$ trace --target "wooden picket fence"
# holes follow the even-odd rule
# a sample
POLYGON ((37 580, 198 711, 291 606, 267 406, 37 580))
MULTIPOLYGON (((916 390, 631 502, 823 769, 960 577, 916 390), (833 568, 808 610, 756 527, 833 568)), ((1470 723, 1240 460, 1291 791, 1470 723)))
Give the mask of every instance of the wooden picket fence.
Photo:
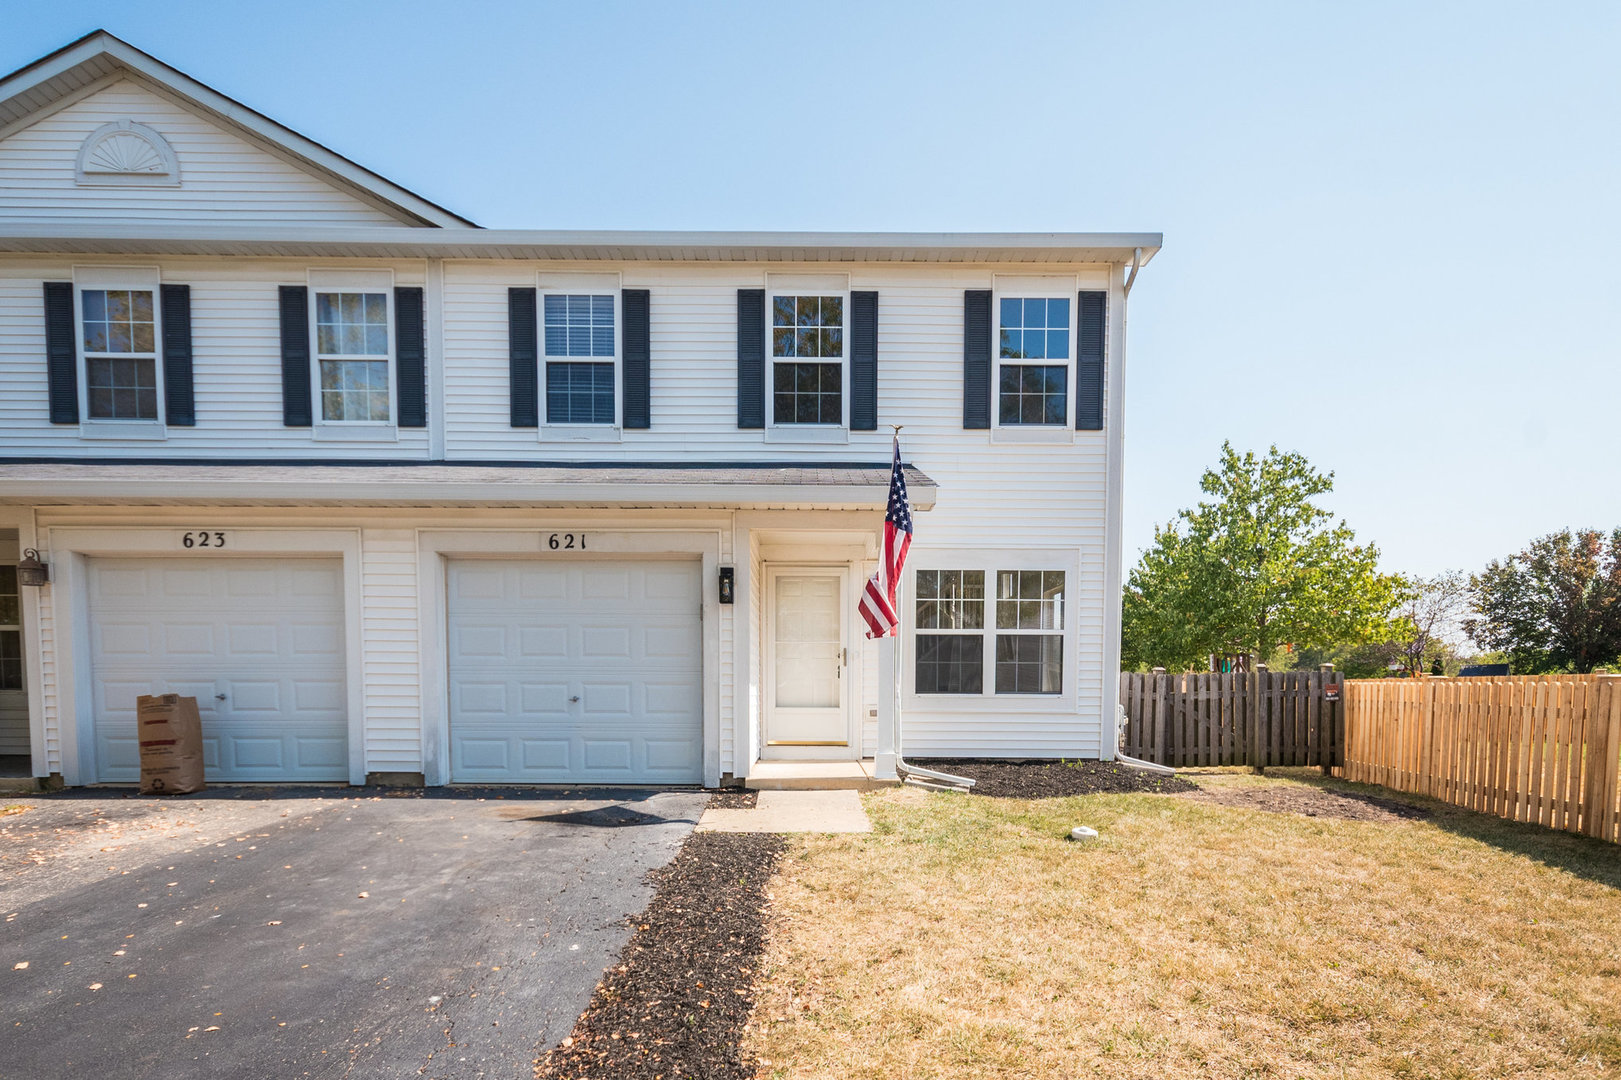
POLYGON ((1343 677, 1331 670, 1272 672, 1258 664, 1255 671, 1234 673, 1121 673, 1120 698, 1128 720, 1123 742, 1126 755, 1175 767, 1214 766, 1339 766, 1344 731, 1339 697, 1343 677))
POLYGON ((1338 775, 1423 795, 1482 812, 1621 842, 1621 676, 1550 676, 1349 680, 1345 685, 1345 758, 1338 775))

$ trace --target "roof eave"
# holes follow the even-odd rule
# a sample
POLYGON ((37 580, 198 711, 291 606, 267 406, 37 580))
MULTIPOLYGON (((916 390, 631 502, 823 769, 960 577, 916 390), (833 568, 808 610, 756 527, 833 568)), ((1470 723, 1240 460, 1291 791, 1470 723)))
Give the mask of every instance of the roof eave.
POLYGON ((0 227, 0 251, 18 253, 178 254, 311 257, 427 257, 573 261, 936 262, 1035 263, 1129 263, 1139 251, 1144 265, 1158 253, 1163 241, 1160 233, 939 233, 592 230, 430 230, 408 227, 274 227, 7 223, 0 227))

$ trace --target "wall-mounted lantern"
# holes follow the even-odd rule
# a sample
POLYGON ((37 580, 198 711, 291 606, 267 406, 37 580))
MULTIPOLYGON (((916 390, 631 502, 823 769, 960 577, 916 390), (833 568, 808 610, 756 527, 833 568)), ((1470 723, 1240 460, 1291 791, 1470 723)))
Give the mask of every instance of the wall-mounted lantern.
POLYGON ((734 603, 734 567, 727 566, 719 568, 719 603, 729 605, 734 603))
POLYGON ((49 572, 47 564, 40 561, 38 550, 30 548, 23 551, 23 557, 16 567, 18 585, 23 586, 41 587, 49 582, 49 572))

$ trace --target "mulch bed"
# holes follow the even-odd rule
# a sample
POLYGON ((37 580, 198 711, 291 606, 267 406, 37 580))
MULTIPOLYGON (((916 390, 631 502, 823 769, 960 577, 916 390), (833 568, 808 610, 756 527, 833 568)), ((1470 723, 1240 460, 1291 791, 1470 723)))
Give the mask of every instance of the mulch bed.
POLYGON ((758 794, 757 790, 738 788, 722 788, 712 794, 707 805, 707 809, 756 809, 758 794))
POLYGON ((1170 794, 1198 791, 1197 786, 1179 777, 1168 777, 1107 762, 1095 761, 1058 762, 967 759, 920 760, 913 762, 921 766, 966 777, 976 781, 971 793, 992 797, 1033 799, 1109 793, 1159 793, 1170 794))
POLYGON ((1338 791, 1309 786, 1281 785, 1259 787, 1210 785, 1186 796, 1196 801, 1243 809, 1360 821, 1390 821, 1427 819, 1431 813, 1422 808, 1394 800, 1353 792, 1338 791))
POLYGON ((756 1063, 743 1061, 738 1048, 754 1005, 753 984, 765 943, 766 888, 785 843, 776 835, 701 833, 691 836, 675 859, 657 874, 658 888, 617 964, 609 968, 569 1038, 536 1062, 535 1076, 541 1080, 642 1080, 700 1078, 707 1080, 748 1080, 756 1075, 756 1063))

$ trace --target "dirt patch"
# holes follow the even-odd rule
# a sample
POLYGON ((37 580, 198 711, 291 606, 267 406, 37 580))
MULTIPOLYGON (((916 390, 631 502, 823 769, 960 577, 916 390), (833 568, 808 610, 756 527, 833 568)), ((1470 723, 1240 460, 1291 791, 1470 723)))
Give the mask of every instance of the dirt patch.
POLYGON ((714 1080, 742 1080, 756 1076, 755 1062, 743 1060, 739 1045, 754 1004, 753 984, 765 940, 766 887, 785 842, 774 835, 705 833, 692 835, 675 859, 657 874, 657 892, 616 964, 609 968, 569 1038, 538 1061, 534 1075, 542 1080, 576 1080, 702 1077, 714 1080))
POLYGON ((963 759, 916 760, 922 766, 976 780, 972 793, 991 797, 1033 799, 1109 793, 1181 793, 1199 790, 1181 777, 1169 777, 1108 762, 1092 761, 1063 762, 1035 761, 1027 762, 963 759))
POLYGON ((707 805, 707 809, 754 809, 757 805, 758 792, 750 789, 736 788, 725 788, 716 791, 712 794, 707 805))
POLYGON ((1310 786, 1282 785, 1210 785, 1185 795, 1192 800, 1237 808, 1363 821, 1390 821, 1424 819, 1430 816, 1427 810, 1397 801, 1359 793, 1332 790, 1310 786))

